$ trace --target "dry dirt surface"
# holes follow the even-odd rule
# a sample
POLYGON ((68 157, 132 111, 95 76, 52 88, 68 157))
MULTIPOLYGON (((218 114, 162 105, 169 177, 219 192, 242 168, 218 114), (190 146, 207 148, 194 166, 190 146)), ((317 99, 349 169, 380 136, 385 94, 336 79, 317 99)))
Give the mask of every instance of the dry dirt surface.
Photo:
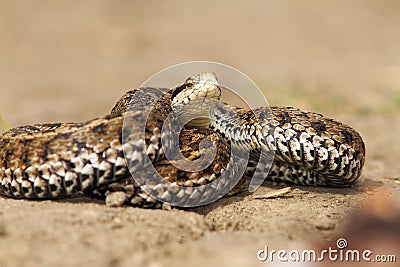
MULTIPOLYGON (((398 140, 400 129, 400 7, 399 1, 288 1, 253 1, 249 2, 215 1, 83 1, 0 1, 0 125, 4 128, 43 122, 84 121, 107 113, 125 90, 137 87, 150 76, 168 66, 192 60, 209 60, 228 64, 244 72, 258 84, 271 104, 288 105, 321 112, 350 124, 360 132, 366 143, 367 159, 362 177, 356 187, 349 189, 294 187, 286 194, 271 198, 265 197, 286 185, 265 185, 253 194, 244 194, 223 199, 205 206, 187 210, 148 210, 129 207, 108 207, 104 203, 80 197, 55 201, 29 201, 0 198, 0 266, 282 266, 279 260, 261 262, 256 255, 267 246, 269 250, 316 249, 337 248, 337 239, 345 238, 350 249, 370 249, 376 254, 397 255, 397 263, 368 262, 357 266, 398 266, 400 259, 399 209, 400 183, 400 148, 398 140)), ((348 263, 328 260, 324 264, 304 262, 297 265, 289 261, 288 266, 353 266, 348 263)))

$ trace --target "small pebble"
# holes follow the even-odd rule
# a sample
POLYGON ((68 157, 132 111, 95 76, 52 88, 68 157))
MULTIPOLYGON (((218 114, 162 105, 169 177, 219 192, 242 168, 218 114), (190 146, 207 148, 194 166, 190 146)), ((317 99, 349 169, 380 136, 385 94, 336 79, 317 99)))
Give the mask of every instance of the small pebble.
POLYGON ((322 219, 322 220, 316 223, 315 226, 317 229, 322 230, 331 230, 335 228, 335 223, 330 220, 326 219, 322 219))
POLYGON ((172 206, 168 203, 163 203, 162 206, 162 210, 164 210, 168 211, 172 210, 172 206))
POLYGON ((105 202, 107 206, 114 207, 119 207, 123 205, 127 198, 125 193, 123 192, 113 192, 108 195, 107 196, 105 202))

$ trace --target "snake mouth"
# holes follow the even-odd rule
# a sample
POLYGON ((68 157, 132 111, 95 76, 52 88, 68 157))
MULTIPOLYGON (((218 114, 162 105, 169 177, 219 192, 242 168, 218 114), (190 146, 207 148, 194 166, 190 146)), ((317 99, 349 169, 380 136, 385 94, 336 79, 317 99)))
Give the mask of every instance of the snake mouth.
POLYGON ((221 94, 221 89, 216 74, 209 72, 205 72, 189 77, 184 84, 174 89, 173 94, 172 92, 171 106, 174 111, 179 117, 180 122, 185 124, 190 127, 195 127, 204 128, 209 126, 213 110, 215 103, 219 101, 221 94))

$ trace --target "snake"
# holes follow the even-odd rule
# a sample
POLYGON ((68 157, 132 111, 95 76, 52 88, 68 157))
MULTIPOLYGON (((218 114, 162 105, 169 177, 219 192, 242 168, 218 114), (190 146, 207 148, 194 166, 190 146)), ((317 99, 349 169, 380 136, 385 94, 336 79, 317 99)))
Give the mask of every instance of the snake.
POLYGON ((258 173, 264 180, 299 185, 333 187, 351 187, 356 183, 361 174, 365 159, 365 145, 359 133, 350 126, 321 114, 287 106, 260 107, 252 110, 233 106, 220 101, 221 87, 215 74, 209 72, 193 75, 174 88, 160 88, 144 87, 126 92, 107 115, 79 123, 57 123, 37 124, 17 127, 4 132, 0 137, 0 196, 21 199, 59 199, 81 194, 91 197, 104 199, 116 192, 125 193, 124 204, 147 208, 160 208, 166 202, 179 200, 183 207, 195 200, 217 198, 241 192, 249 186, 251 176, 258 173), (190 165, 195 161, 201 165, 200 169, 191 170, 190 165), (173 147, 178 147, 177 151, 166 154, 173 147), (238 151, 236 157, 232 155, 232 150, 238 151), (260 164, 263 159, 270 164, 260 164), (232 178, 240 175, 239 179, 232 178))

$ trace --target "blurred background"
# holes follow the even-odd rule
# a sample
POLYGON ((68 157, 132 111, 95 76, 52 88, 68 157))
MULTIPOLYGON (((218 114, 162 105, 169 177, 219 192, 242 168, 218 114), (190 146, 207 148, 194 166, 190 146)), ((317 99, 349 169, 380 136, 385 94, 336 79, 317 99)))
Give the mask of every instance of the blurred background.
POLYGON ((294 241, 329 237, 329 245, 333 244, 334 233, 342 227, 343 219, 349 217, 351 228, 340 237, 349 236, 352 245, 369 245, 376 253, 382 248, 398 253, 398 241, 399 217, 392 203, 399 203, 400 167, 400 0, 301 0, 210 1, 80 0, 0 0, 0 129, 35 123, 83 121, 107 114, 115 103, 126 90, 138 87, 152 75, 165 68, 180 63, 197 60, 215 61, 229 65, 247 74, 262 90, 270 104, 293 106, 322 113, 347 123, 360 132, 366 143, 367 159, 359 187, 344 192, 320 188, 293 192, 294 197, 272 202, 240 201, 225 199, 213 206, 204 208, 206 215, 178 211, 166 212, 135 209, 109 209, 103 205, 75 205, 71 203, 11 201, 1 198, 0 235, 1 264, 20 267, 28 259, 28 266, 58 265, 67 266, 71 262, 84 262, 99 266, 141 266, 140 262, 153 261, 159 257, 171 264, 150 266, 187 266, 194 263, 201 267, 214 262, 250 265, 249 259, 265 242, 278 249, 294 241), (365 209, 352 217, 348 209, 365 205, 365 209), (204 218, 216 229, 204 230, 197 220, 203 223, 204 218), (360 204, 362 198, 371 196, 373 205, 360 204), (374 193, 375 188, 383 188, 379 194, 374 193))
POLYGON ((303 1, 282 0, 278 1, 200 1, 131 1, 125 0, 49 1, 0 0, 0 122, 3 128, 35 123, 61 121, 83 121, 108 113, 115 102, 127 89, 137 87, 153 74, 169 66, 187 61, 200 60, 218 61, 238 69, 252 78, 263 91, 270 104, 295 106, 324 113, 348 123, 361 132, 367 144, 368 160, 366 176, 398 176, 399 145, 394 145, 400 131, 400 42, 400 2, 395 0, 303 1))

